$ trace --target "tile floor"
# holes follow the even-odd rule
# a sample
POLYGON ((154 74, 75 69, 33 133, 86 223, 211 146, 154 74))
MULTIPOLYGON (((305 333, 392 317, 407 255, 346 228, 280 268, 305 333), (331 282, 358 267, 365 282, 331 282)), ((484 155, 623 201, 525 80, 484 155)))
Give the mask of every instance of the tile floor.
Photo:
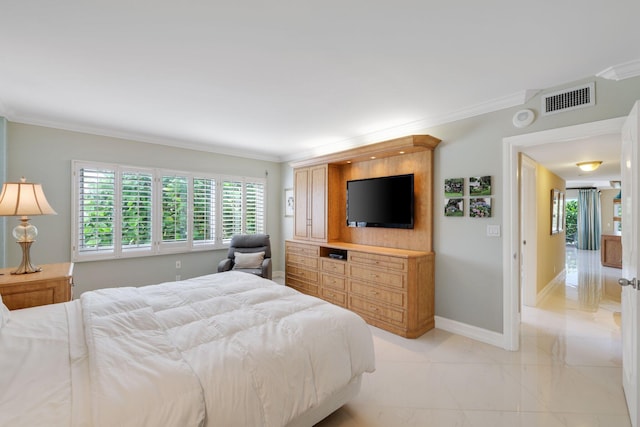
POLYGON ((616 281, 621 270, 601 267, 598 252, 567 249, 566 286, 558 285, 537 308, 522 307, 521 350, 512 352, 436 329, 415 340, 407 340, 373 327, 377 364, 376 372, 365 377, 360 395, 315 427, 388 427, 392 426, 477 427, 526 427, 533 426, 556 427, 623 427, 630 426, 621 384, 620 305, 616 281))

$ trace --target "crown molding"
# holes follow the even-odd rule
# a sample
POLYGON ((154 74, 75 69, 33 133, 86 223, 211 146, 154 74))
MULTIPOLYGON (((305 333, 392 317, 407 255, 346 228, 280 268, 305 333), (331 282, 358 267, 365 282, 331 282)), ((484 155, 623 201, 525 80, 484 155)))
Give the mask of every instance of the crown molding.
POLYGON ((115 130, 58 121, 41 119, 25 116, 6 114, 6 119, 11 122, 37 126, 42 126, 62 130, 133 141, 167 146, 171 147, 211 153, 258 160, 277 162, 281 162, 278 156, 263 153, 231 148, 213 144, 182 141, 139 133, 133 132, 115 130))
POLYGON ((13 122, 46 127, 101 136, 130 140, 173 147, 260 160, 276 162, 290 162, 338 152, 361 146, 402 137, 423 132, 429 128, 517 106, 523 105, 539 92, 539 90, 523 90, 516 93, 474 105, 442 115, 423 119, 324 145, 309 150, 288 155, 280 156, 238 149, 212 144, 181 141, 140 133, 116 130, 65 122, 32 117, 24 115, 14 114, 0 103, 0 114, 4 113, 7 120, 13 122))
POLYGON ((618 81, 634 77, 640 76, 640 59, 635 60, 612 66, 596 74, 597 77, 601 77, 605 79, 611 80, 618 81))

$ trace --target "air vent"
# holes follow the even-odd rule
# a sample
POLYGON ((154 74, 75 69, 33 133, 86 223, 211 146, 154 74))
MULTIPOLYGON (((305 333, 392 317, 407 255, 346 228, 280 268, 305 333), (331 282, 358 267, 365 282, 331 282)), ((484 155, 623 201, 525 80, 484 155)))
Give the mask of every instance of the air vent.
POLYGON ((542 115, 548 115, 586 107, 595 105, 595 86, 594 81, 590 83, 582 86, 564 90, 544 95, 542 98, 542 115))

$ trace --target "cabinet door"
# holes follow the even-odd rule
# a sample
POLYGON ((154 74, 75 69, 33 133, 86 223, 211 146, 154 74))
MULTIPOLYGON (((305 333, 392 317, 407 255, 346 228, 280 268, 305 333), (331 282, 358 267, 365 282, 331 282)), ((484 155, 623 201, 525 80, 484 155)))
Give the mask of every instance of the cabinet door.
POLYGON ((310 201, 310 237, 312 240, 325 241, 327 236, 326 231, 326 223, 327 213, 326 209, 327 195, 327 175, 328 169, 326 165, 315 167, 311 169, 310 182, 310 192, 311 196, 310 201))
POLYGON ((308 239, 309 237, 308 227, 309 223, 309 203, 308 199, 309 175, 309 168, 303 168, 294 170, 294 195, 295 199, 294 224, 294 238, 299 239, 308 239))

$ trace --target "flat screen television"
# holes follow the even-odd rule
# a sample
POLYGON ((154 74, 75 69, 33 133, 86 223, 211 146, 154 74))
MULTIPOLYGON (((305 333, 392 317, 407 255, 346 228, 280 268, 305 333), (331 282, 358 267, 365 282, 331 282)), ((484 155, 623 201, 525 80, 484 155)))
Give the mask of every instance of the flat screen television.
POLYGON ((414 225, 414 174, 409 174, 347 181, 347 227, 375 227, 412 229, 414 225))

